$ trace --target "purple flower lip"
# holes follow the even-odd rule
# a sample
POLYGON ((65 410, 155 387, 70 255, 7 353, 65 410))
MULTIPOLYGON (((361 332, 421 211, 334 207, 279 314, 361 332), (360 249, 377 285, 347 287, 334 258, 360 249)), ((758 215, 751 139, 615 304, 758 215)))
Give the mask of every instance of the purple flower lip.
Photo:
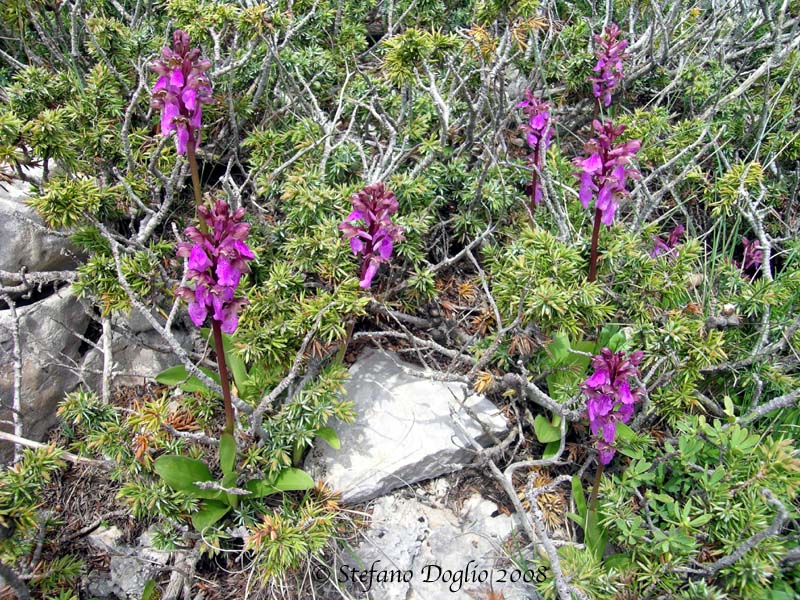
POLYGON ((763 252, 760 246, 759 240, 755 239, 751 241, 746 237, 742 237, 743 255, 741 263, 737 261, 734 261, 734 265, 738 267, 742 272, 752 269, 760 267, 763 261, 763 252))
POLYGON ((187 259, 187 278, 194 283, 194 288, 183 286, 178 288, 175 294, 189 302, 188 311, 192 322, 198 327, 202 327, 210 313, 213 320, 220 322, 222 332, 230 334, 238 328, 238 314, 248 302, 245 298, 236 297, 235 293, 243 274, 249 272, 248 262, 255 256, 245 241, 251 226, 241 221, 245 213, 241 207, 231 215, 227 202, 218 199, 211 210, 205 206, 198 207, 198 213, 209 226, 209 233, 202 233, 195 227, 188 227, 184 233, 191 242, 178 243, 177 255, 187 259))
POLYGON ((359 284, 364 290, 369 288, 381 262, 388 262, 393 252, 394 244, 404 239, 402 227, 393 223, 391 216, 398 210, 398 203, 395 195, 380 182, 366 186, 362 191, 351 196, 353 210, 339 226, 354 255, 362 254, 361 278, 359 284))
POLYGON ((212 91, 210 82, 205 73, 211 66, 210 61, 200 58, 200 50, 196 48, 190 50, 190 40, 188 34, 180 29, 173 32, 173 49, 163 47, 161 54, 161 58, 151 63, 150 68, 160 76, 152 91, 151 106, 161 112, 161 134, 167 136, 171 131, 176 131, 176 142, 178 154, 186 154, 190 144, 196 145, 199 141, 199 133, 202 117, 202 105, 212 103, 212 91))
POLYGON ((605 465, 610 463, 616 452, 614 445, 617 423, 627 424, 633 416, 633 406, 644 392, 639 386, 631 387, 630 380, 638 375, 638 367, 643 357, 643 353, 639 351, 631 353, 627 358, 623 352, 614 352, 604 347, 599 354, 593 357, 592 362, 594 372, 584 383, 582 389, 587 398, 587 414, 592 434, 595 438, 595 446, 599 453, 601 463, 605 465))
POLYGON ((669 255, 674 254, 675 248, 679 245, 679 241, 685 231, 685 227, 679 223, 670 233, 667 240, 665 240, 658 236, 653 236, 653 248, 650 252, 650 258, 656 258, 662 255, 669 255))

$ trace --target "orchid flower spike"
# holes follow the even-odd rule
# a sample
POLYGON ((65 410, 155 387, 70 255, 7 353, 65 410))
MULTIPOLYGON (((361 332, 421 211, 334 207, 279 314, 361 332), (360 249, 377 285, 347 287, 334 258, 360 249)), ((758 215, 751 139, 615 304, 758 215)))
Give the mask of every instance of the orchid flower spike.
POLYGON ((161 134, 167 136, 172 130, 176 132, 177 153, 185 155, 190 144, 195 148, 198 143, 202 117, 202 105, 213 102, 211 84, 205 72, 211 67, 210 61, 201 57, 201 51, 197 48, 190 49, 190 39, 188 34, 180 29, 173 33, 173 48, 164 47, 158 60, 151 63, 150 68, 160 76, 152 91, 151 107, 161 112, 161 134))

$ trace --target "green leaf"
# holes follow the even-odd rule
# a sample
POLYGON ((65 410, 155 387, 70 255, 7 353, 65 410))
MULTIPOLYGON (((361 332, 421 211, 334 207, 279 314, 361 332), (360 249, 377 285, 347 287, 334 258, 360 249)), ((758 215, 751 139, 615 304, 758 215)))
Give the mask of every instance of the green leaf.
MULTIPOLYGON (((179 385, 180 389, 188 393, 197 392, 209 394, 211 393, 207 386, 195 376, 190 376, 184 365, 177 365, 163 371, 156 376, 156 381, 165 385, 179 385)), ((221 383, 218 374, 211 370, 200 366, 200 370, 218 384, 221 383)))
POLYGON ((310 489, 314 487, 314 481, 306 472, 301 469, 293 468, 287 468, 280 473, 274 483, 274 487, 281 491, 300 491, 310 489))
POLYGON ((185 381, 189 376, 186 368, 182 365, 177 365, 166 369, 156 375, 155 380, 159 383, 166 385, 176 385, 185 381))
POLYGON ((599 336, 598 340, 598 344, 599 348, 608 347, 610 348, 610 341, 613 336, 619 332, 620 328, 618 325, 605 325, 602 329, 599 336))
POLYGON ((732 398, 728 395, 723 396, 724 410, 724 414, 729 418, 727 419, 730 423, 735 421, 735 407, 732 398))
POLYGON ((571 513, 566 513, 566 516, 575 523, 582 528, 585 526, 585 519, 579 515, 574 513, 569 512, 571 513))
POLYGON ((274 481, 263 479, 252 480, 248 481, 245 487, 251 493, 251 498, 260 498, 274 493, 290 491, 301 491, 311 489, 314 485, 314 481, 305 471, 295 468, 287 468, 282 471, 274 481))
POLYGON ((626 346, 627 342, 627 338, 624 331, 619 331, 609 338, 607 347, 614 352, 620 351, 626 346))
POLYGON ((569 356, 569 350, 570 346, 569 339, 565 334, 557 334, 553 337, 553 341, 547 348, 549 356, 549 363, 553 366, 558 366, 564 362, 569 356))
POLYGON ((593 555, 597 562, 601 562, 604 554, 607 541, 607 534, 603 532, 599 525, 596 511, 589 511, 587 515, 585 533, 585 540, 587 548, 593 555))
POLYGON ((341 447, 341 443, 339 438, 334 429, 330 427, 324 427, 317 430, 316 434, 326 442, 334 449, 339 450, 341 447))
POLYGON ((795 600, 796 596, 790 585, 783 581, 775 582, 773 589, 770 592, 769 600, 795 600))
MULTIPOLYGON (((235 487, 238 479, 238 473, 234 472, 229 473, 224 475, 222 481, 222 487, 229 489, 235 487)), ((226 493, 226 499, 228 504, 234 508, 238 506, 239 496, 235 494, 226 493)))
POLYGON ((635 432, 626 424, 621 422, 617 422, 616 436, 619 441, 629 442, 636 440, 637 436, 635 432))
POLYGON ((673 505, 675 502, 673 498, 666 494, 658 493, 651 491, 648 492, 648 497, 668 505, 673 505))
POLYGON ((220 447, 219 452, 220 466, 223 474, 227 475, 234 472, 234 469, 236 457, 236 443, 232 434, 224 432, 220 438, 220 447))
POLYGON ((219 492, 214 490, 203 490, 197 487, 196 482, 212 481, 211 472, 205 464, 199 460, 177 455, 164 455, 155 460, 154 468, 157 474, 172 488, 200 498, 215 498, 219 496, 219 492))
POLYGON ((699 527, 708 523, 715 516, 709 513, 705 513, 690 521, 690 524, 694 527, 699 527))
POLYGON ((245 363, 239 357, 234 344, 232 336, 226 334, 222 334, 223 345, 226 361, 232 375, 234 383, 239 393, 245 388, 249 377, 245 363))
POLYGON ((141 600, 152 600, 153 596, 156 589, 156 581, 150 578, 146 583, 143 589, 141 600))
POLYGON ((620 453, 631 458, 636 459, 644 459, 643 449, 629 446, 619 446, 618 449, 620 453))
POLYGON ((251 494, 248 498, 259 498, 279 492, 280 490, 274 487, 271 481, 266 479, 253 479, 246 483, 245 487, 251 494))
POLYGON ((194 526, 198 531, 202 531, 215 524, 230 511, 231 506, 221 501, 215 500, 207 500, 199 510, 192 515, 192 522, 194 526))
POLYGON ((711 476, 708 483, 712 486, 716 486, 725 476, 726 472, 725 468, 719 465, 714 471, 711 476))
POLYGON ((587 509, 586 501, 581 481, 577 475, 572 476, 572 493, 578 513, 581 517, 581 524, 582 528, 585 524, 585 517, 587 509))
POLYGON ((554 441, 547 444, 544 449, 542 458, 545 460, 551 458, 557 454, 559 450, 561 445, 559 439, 558 441, 554 441))
POLYGON ((543 443, 547 443, 556 441, 560 441, 561 437, 560 422, 560 415, 555 415, 553 424, 541 414, 535 417, 534 422, 534 431, 539 442, 543 443))
MULTIPOLYGON (((593 355, 598 353, 597 343, 593 341, 582 340, 572 344, 572 349, 588 353, 593 355)), ((581 361, 577 364, 585 363, 587 367, 591 362, 591 357, 580 355, 572 355, 574 361, 581 361)))

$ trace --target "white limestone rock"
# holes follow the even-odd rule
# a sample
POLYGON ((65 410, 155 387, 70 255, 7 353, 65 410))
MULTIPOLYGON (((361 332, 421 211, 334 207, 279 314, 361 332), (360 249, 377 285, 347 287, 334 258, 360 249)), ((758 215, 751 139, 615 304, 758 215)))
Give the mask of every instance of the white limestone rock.
MULTIPOLYGON (((334 450, 318 440, 306 461, 305 468, 317 479, 322 478, 335 489, 341 491, 346 503, 359 503, 386 494, 394 489, 455 471, 471 461, 474 455, 471 445, 454 422, 453 412, 469 435, 483 445, 491 445, 491 437, 460 405, 464 395, 464 384, 416 377, 403 371, 405 367, 417 371, 417 367, 404 362, 394 353, 373 350, 364 353, 350 369, 351 377, 345 386, 348 399, 354 402, 357 417, 353 424, 337 424, 336 429, 341 442, 341 450, 334 450)), ((507 431, 507 422, 496 407, 483 396, 473 394, 467 398, 466 404, 491 434, 499 438, 507 431)))
MULTIPOLYGON (((356 552, 356 558, 350 567, 365 573, 374 567, 375 575, 360 575, 353 588, 365 591, 367 597, 376 600, 424 600, 444 598, 485 598, 489 589, 503 593, 504 600, 535 600, 539 598, 534 586, 523 584, 521 573, 517 575, 504 550, 504 544, 514 530, 513 518, 499 512, 495 504, 475 494, 466 501, 458 512, 445 508, 435 508, 417 500, 391 495, 375 501, 371 524, 356 552), (521 579, 512 583, 512 577, 521 579)), ((529 573, 529 580, 535 577, 535 570, 529 573)), ((343 580, 344 575, 340 570, 338 577, 343 580)))

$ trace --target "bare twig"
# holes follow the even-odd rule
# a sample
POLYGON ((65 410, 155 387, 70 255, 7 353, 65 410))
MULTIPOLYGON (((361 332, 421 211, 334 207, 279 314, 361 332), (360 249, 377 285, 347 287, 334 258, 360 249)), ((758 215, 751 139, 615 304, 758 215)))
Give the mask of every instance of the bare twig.
MULTIPOLYGON (((70 462, 107 469, 112 467, 113 463, 106 461, 102 461, 79 456, 66 451, 61 451, 61 457, 70 462)), ((5 432, 0 431, 0 439, 18 445, 36 449, 49 447, 48 445, 5 432)))
POLYGON ((31 598, 29 590, 25 584, 12 569, 0 561, 0 576, 14 592, 16 595, 18 600, 30 600, 31 598))

